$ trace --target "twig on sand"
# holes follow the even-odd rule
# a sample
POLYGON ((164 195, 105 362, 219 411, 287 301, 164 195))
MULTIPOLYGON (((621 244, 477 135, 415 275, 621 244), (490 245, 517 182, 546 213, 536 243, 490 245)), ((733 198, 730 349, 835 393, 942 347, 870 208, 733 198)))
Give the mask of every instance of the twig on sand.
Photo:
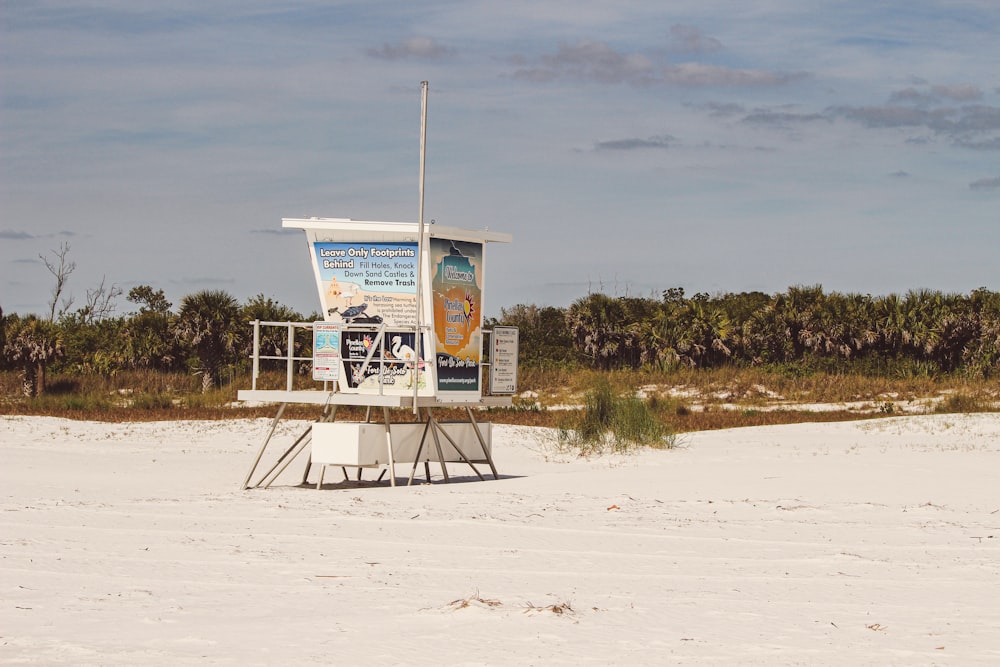
POLYGON ((481 597, 477 590, 476 593, 465 598, 460 598, 452 601, 446 606, 455 610, 467 608, 474 605, 479 606, 483 606, 491 608, 502 606, 502 602, 498 600, 485 598, 481 597))
POLYGON ((536 606, 530 602, 528 602, 524 611, 524 613, 528 613, 548 611, 558 615, 575 613, 570 603, 566 602, 556 603, 544 606, 536 606))

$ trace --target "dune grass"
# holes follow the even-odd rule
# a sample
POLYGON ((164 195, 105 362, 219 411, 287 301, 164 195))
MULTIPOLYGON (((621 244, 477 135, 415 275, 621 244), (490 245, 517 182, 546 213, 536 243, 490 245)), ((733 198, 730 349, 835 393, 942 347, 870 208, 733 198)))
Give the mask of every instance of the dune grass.
POLYGON ((675 437, 663 419, 655 413, 649 402, 629 391, 615 391, 606 378, 598 377, 593 387, 587 392, 582 409, 569 411, 560 427, 560 440, 565 446, 577 450, 583 455, 600 453, 609 450, 620 454, 640 447, 671 448, 675 442, 675 437))
MULTIPOLYGON (((614 449, 615 437, 630 442, 657 442, 670 434, 718 428, 881 417, 916 412, 976 412, 1000 410, 1000 385, 995 381, 946 376, 891 379, 848 374, 793 374, 776 369, 732 368, 709 370, 680 369, 668 372, 634 371, 601 372, 567 368, 540 370, 520 369, 519 392, 510 408, 489 408, 485 416, 492 422, 552 427, 589 433, 602 430, 614 449), (812 408, 813 404, 825 404, 823 411, 812 408)), ((274 406, 247 406, 237 403, 237 389, 250 388, 249 376, 233 375, 224 386, 202 394, 200 376, 148 372, 120 373, 114 376, 88 375, 48 377, 46 392, 31 400, 20 395, 20 379, 15 372, 0 373, 0 414, 48 415, 110 421, 249 418, 274 416, 274 406)), ((285 374, 274 370, 258 379, 258 387, 284 387, 285 374)), ((286 412, 290 418, 316 418, 319 407, 291 405, 286 412)), ((345 419, 363 419, 363 409, 341 408, 345 419)), ((307 376, 295 376, 296 389, 315 386, 307 376)), ((442 411, 441 419, 450 417, 448 411, 442 411)))

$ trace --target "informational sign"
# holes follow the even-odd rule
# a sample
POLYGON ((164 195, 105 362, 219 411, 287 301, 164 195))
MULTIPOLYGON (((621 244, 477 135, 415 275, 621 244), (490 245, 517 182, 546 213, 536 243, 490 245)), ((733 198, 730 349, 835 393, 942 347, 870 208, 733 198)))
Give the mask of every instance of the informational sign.
POLYGON ((341 325, 327 322, 315 322, 313 326, 313 379, 317 381, 331 381, 335 382, 340 378, 341 355, 340 351, 341 345, 341 325))
POLYGON ((437 374, 437 387, 439 391, 480 392, 482 270, 483 244, 435 237, 429 240, 429 252, 432 275, 432 298, 434 315, 435 359, 437 374))
POLYGON ((350 324, 378 324, 385 323, 389 326, 413 327, 416 323, 417 275, 417 244, 409 242, 391 243, 343 242, 317 242, 312 245, 319 277, 323 314, 326 321, 350 324))
POLYGON ((492 333, 492 342, 490 356, 490 393, 495 394, 516 394, 517 388, 518 346, 519 329, 515 327, 494 327, 492 333))
POLYGON ((420 388, 424 388, 426 384, 423 361, 415 365, 414 333, 387 331, 381 341, 374 331, 343 331, 341 352, 348 375, 346 379, 349 388, 395 393, 412 390, 415 378, 420 388))

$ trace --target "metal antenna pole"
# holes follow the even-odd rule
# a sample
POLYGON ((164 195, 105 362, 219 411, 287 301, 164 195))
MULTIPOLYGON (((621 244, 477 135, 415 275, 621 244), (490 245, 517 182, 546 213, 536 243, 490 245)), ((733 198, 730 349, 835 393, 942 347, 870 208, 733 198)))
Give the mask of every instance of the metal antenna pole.
POLYGON ((424 204, 426 149, 426 128, 428 81, 421 81, 421 122, 420 145, 419 190, 419 226, 416 288, 417 294, 416 317, 415 354, 413 376, 413 414, 419 414, 417 399, 418 397, 420 366, 420 360, 422 356, 422 278, 424 263, 423 259, 425 230, 424 219, 424 204))

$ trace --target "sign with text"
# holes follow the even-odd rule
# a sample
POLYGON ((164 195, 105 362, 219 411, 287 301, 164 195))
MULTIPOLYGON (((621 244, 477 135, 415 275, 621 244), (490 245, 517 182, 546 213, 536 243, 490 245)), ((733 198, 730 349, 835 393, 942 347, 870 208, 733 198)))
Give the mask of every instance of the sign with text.
POLYGON ((423 355, 418 363, 414 345, 415 337, 414 332, 388 331, 382 340, 373 332, 357 331, 345 331, 342 337, 341 353, 347 373, 346 382, 351 389, 392 393, 412 392, 414 380, 418 385, 418 389, 425 389, 427 380, 423 355))
POLYGON ((317 381, 331 381, 336 382, 340 376, 341 358, 340 354, 341 336, 341 328, 339 324, 324 322, 315 322, 313 326, 313 379, 317 381))
POLYGON ((482 275, 483 244, 440 238, 431 238, 428 243, 432 276, 432 299, 434 316, 435 356, 437 375, 437 387, 439 391, 480 392, 480 371, 482 340, 481 327, 482 275))
POLYGON ((490 394, 516 394, 517 388, 518 347, 519 331, 517 327, 494 327, 492 334, 492 341, 490 357, 490 394))
POLYGON ((416 323, 417 275, 417 244, 409 242, 392 243, 360 242, 316 242, 312 245, 320 283, 324 319, 329 322, 380 324, 384 322, 390 326, 413 327, 416 323))

